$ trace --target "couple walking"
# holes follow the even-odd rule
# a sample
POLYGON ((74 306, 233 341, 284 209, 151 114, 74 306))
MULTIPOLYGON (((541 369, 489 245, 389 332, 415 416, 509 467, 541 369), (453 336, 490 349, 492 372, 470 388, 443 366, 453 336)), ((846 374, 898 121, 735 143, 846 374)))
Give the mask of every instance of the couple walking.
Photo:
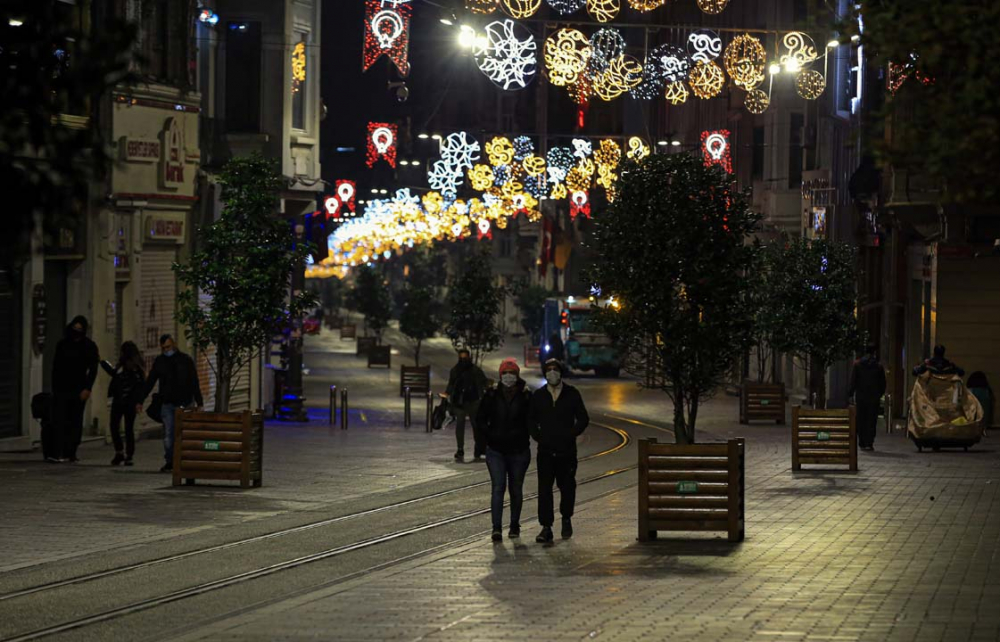
POLYGON ((554 506, 553 483, 560 489, 561 536, 566 539, 573 535, 572 519, 575 503, 577 459, 576 439, 587 427, 589 418, 579 390, 562 382, 562 365, 555 359, 548 360, 544 366, 546 385, 531 393, 521 375, 516 359, 506 359, 499 368, 500 383, 486 392, 478 407, 475 424, 485 440, 485 453, 492 484, 491 509, 493 542, 502 542, 503 508, 505 495, 510 492, 510 522, 508 538, 520 537, 520 517, 523 501, 523 483, 531 459, 530 438, 537 442, 538 516, 542 529, 536 539, 540 544, 553 541, 554 506))

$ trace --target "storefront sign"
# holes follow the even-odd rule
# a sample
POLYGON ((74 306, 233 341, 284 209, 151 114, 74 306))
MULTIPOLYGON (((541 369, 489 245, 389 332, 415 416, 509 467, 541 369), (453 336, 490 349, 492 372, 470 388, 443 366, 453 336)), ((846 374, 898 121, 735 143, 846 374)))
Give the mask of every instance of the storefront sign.
POLYGON ((162 145, 163 149, 160 167, 160 174, 161 186, 167 188, 177 188, 183 186, 185 181, 184 174, 185 166, 184 135, 177 118, 168 118, 165 123, 164 129, 162 133, 162 145))
POLYGON ((46 338, 47 319, 45 289, 43 284, 35 284, 33 288, 32 297, 32 317, 31 321, 32 343, 33 350, 36 356, 43 355, 46 338))
POLYGON ((122 160, 130 162, 139 162, 154 163, 160 160, 161 156, 161 144, 159 140, 152 139, 121 137, 119 144, 119 149, 121 154, 122 160))
POLYGON ((152 213, 146 214, 145 223, 145 241, 161 241, 177 243, 183 243, 185 239, 185 228, 186 220, 183 214, 152 213))

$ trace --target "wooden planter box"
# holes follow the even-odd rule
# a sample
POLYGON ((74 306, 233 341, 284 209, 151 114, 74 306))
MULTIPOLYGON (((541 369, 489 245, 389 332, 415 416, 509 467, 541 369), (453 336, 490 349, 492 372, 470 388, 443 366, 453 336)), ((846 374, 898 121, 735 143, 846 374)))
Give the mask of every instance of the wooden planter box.
POLYGON ((262 485, 263 413, 246 411, 239 413, 211 413, 176 409, 175 421, 173 475, 173 486, 180 486, 183 480, 187 485, 193 485, 196 479, 238 480, 243 488, 262 485))
POLYGON ((760 383, 745 379, 741 387, 740 402, 740 424, 747 424, 751 421, 761 420, 772 421, 778 424, 785 424, 785 389, 784 384, 760 383))
POLYGON ((852 471, 858 471, 855 408, 835 410, 823 410, 803 408, 796 406, 792 410, 792 469, 799 472, 802 464, 845 465, 852 471))
POLYGON ((376 345, 369 348, 367 352, 368 360, 368 367, 377 366, 385 366, 391 370, 391 346, 380 346, 376 345))
POLYGON ((405 389, 409 387, 412 395, 424 395, 430 391, 430 366, 409 366, 401 365, 400 392, 400 397, 405 396, 405 389))
POLYGON ((744 476, 745 442, 741 437, 724 443, 683 445, 657 443, 656 439, 639 440, 639 485, 638 489, 639 541, 656 539, 658 531, 727 531, 730 542, 742 541, 744 537, 744 476))
POLYGON ((356 356, 367 356, 370 350, 378 345, 376 337, 358 337, 356 341, 356 356))
POLYGON ((340 330, 340 335, 342 340, 351 339, 356 339, 356 325, 352 324, 342 324, 340 330))

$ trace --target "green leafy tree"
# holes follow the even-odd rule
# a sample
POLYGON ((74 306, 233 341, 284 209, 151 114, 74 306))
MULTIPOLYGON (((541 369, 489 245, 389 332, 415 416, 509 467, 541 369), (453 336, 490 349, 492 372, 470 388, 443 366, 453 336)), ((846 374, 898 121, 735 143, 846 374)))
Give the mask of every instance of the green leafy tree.
POLYGON ((352 298, 355 303, 357 311, 363 315, 366 335, 370 331, 374 333, 380 344, 383 331, 388 325, 392 315, 392 300, 387 286, 377 266, 363 266, 356 271, 356 279, 352 298))
POLYGON ((430 287, 417 285, 408 285, 403 292, 403 307, 399 319, 400 331, 414 344, 414 359, 415 365, 420 366, 420 351, 424 340, 434 337, 440 326, 435 304, 434 293, 430 287))
POLYGON ((507 292, 505 287, 495 285, 489 253, 478 251, 467 258, 459 273, 450 283, 447 299, 447 305, 450 312, 450 319, 446 327, 446 333, 455 348, 465 348, 469 350, 475 363, 479 364, 484 356, 502 345, 503 337, 498 320, 507 292))
POLYGON ((841 242, 795 238, 786 239, 769 249, 770 260, 772 297, 763 321, 770 329, 775 350, 807 360, 810 368, 810 391, 816 395, 818 408, 826 405, 826 370, 837 360, 851 356, 859 341, 855 315, 856 291, 855 250, 851 245, 841 242))
POLYGON ((598 319, 626 359, 625 366, 630 372, 645 374, 645 386, 663 390, 673 402, 675 439, 679 443, 694 443, 699 405, 721 386, 728 370, 750 344, 753 316, 746 294, 754 250, 746 241, 756 228, 759 216, 750 210, 746 194, 736 191, 732 178, 717 167, 706 168, 701 160, 686 154, 653 156, 626 166, 619 183, 619 198, 597 218, 593 243, 597 254, 591 278, 614 302, 598 311, 598 319))
POLYGON ((749 276, 745 293, 754 318, 750 350, 754 358, 755 370, 754 375, 757 382, 764 383, 768 378, 773 384, 776 374, 773 368, 768 369, 774 357, 773 320, 773 316, 770 311, 774 301, 774 289, 772 285, 772 273, 771 266, 774 254, 774 246, 762 246, 759 242, 755 242, 751 268, 747 271, 749 276))
POLYGON ((205 351, 215 347, 215 361, 211 364, 217 377, 216 412, 227 412, 232 393, 243 370, 271 340, 314 303, 314 295, 304 292, 289 294, 293 271, 302 269, 309 251, 308 245, 297 243, 293 228, 277 214, 277 195, 284 183, 273 162, 256 153, 250 157, 230 160, 219 175, 223 187, 224 208, 220 218, 211 224, 200 228, 198 247, 187 264, 173 266, 179 279, 187 288, 179 294, 177 318, 186 328, 186 336, 197 349, 205 351))
POLYGON ((524 285, 517 292, 515 301, 521 311, 521 324, 533 345, 538 345, 541 341, 541 334, 544 324, 544 309, 545 301, 551 294, 545 287, 537 285, 524 285))

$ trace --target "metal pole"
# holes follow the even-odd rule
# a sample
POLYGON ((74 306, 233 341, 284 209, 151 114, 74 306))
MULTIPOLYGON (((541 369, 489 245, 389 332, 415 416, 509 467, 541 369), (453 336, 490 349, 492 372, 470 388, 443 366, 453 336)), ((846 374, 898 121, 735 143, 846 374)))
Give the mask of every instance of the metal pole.
POLYGON ((336 393, 337 389, 336 385, 331 385, 329 391, 329 423, 331 426, 335 424, 336 408, 336 393))
POLYGON ((433 402, 433 393, 430 391, 427 392, 426 415, 425 432, 430 433, 433 431, 432 424, 433 402))
POLYGON ((409 428, 411 425, 411 389, 408 385, 404 390, 404 427, 409 428))
POLYGON ((816 405, 817 395, 815 392, 812 392, 810 396, 811 396, 811 405, 813 409, 816 409, 816 405))
POLYGON ((348 399, 348 391, 346 388, 341 391, 341 430, 348 430, 348 416, 349 412, 348 399))
POLYGON ((892 432, 892 398, 891 393, 885 393, 885 405, 883 409, 885 424, 885 432, 891 434, 892 432))

